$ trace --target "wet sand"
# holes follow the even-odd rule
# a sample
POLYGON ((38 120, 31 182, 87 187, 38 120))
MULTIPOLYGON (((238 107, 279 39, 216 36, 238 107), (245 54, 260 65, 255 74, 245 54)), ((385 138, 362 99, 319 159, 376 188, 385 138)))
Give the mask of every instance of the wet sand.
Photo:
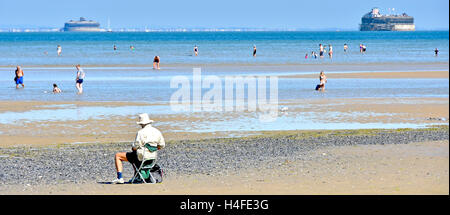
MULTIPOLYGON (((344 73, 336 72, 330 73, 326 73, 327 78, 331 79, 348 78, 376 79, 413 79, 417 78, 424 79, 449 79, 449 71, 421 71, 411 72, 405 71, 399 72, 360 72, 344 73)), ((318 75, 308 74, 296 74, 298 75, 282 76, 280 77, 284 78, 318 78, 318 75)))
MULTIPOLYGON (((312 121, 322 123, 391 123, 430 124, 434 123, 443 124, 448 123, 449 115, 449 105, 448 98, 381 98, 377 99, 312 99, 280 101, 279 107, 290 107, 286 112, 279 111, 279 120, 294 119, 308 117, 312 121)), ((0 147, 20 145, 47 145, 67 143, 94 142, 98 143, 125 142, 132 141, 138 128, 135 123, 137 115, 103 115, 99 113, 98 117, 80 120, 49 119, 42 121, 29 121, 0 124, 0 147)), ((262 133, 258 129, 250 131, 241 131, 231 128, 225 131, 201 132, 193 132, 194 129, 211 126, 227 122, 246 120, 255 118, 254 114, 247 112, 204 112, 200 114, 185 112, 186 113, 160 115, 150 113, 151 118, 155 120, 155 126, 161 130, 167 139, 195 139, 209 137, 223 137, 244 136, 262 133)), ((48 102, 30 101, 26 102, 8 101, 0 101, 0 113, 10 113, 19 115, 25 111, 32 110, 51 110, 64 109, 66 104, 73 104, 77 108, 89 106, 93 107, 98 106, 126 107, 130 105, 152 106, 158 104, 115 102, 48 102)), ((297 130, 285 126, 278 130, 297 130)), ((346 128, 344 124, 342 129, 346 128)))

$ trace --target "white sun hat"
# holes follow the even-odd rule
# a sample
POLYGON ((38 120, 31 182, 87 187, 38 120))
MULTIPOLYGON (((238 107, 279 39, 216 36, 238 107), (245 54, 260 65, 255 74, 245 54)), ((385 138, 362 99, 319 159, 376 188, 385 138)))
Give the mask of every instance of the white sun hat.
POLYGON ((135 123, 138 124, 143 125, 152 123, 155 121, 151 120, 150 121, 149 115, 146 113, 141 113, 143 114, 139 114, 139 121, 135 123))

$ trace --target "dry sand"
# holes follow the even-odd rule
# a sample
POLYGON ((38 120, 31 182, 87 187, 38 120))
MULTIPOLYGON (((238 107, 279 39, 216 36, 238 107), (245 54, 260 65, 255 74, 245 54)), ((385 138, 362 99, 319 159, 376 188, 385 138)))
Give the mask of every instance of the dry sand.
POLYGON ((226 177, 203 175, 179 176, 168 179, 161 184, 131 185, 87 184, 75 185, 62 185, 47 187, 35 187, 31 189, 23 188, 23 186, 11 187, 6 194, 122 194, 126 195, 147 194, 188 194, 192 195, 205 194, 341 194, 449 194, 449 141, 444 141, 429 142, 393 145, 364 145, 332 147, 314 151, 310 155, 321 158, 310 161, 297 161, 287 160, 276 168, 260 169, 251 169, 226 177))

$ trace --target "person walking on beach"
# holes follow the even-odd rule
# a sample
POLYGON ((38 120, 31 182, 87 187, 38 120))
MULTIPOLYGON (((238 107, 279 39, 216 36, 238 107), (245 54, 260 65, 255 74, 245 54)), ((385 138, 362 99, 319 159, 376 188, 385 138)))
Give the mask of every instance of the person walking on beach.
POLYGON ((256 53, 257 49, 256 50, 256 45, 254 45, 253 48, 253 57, 256 57, 256 53))
POLYGON ((83 70, 80 66, 79 64, 77 65, 76 66, 77 71, 76 82, 76 87, 78 90, 78 94, 82 94, 83 92, 83 86, 82 86, 84 78, 85 78, 85 74, 83 70))
POLYGON ((316 88, 316 90, 323 91, 321 92, 325 91, 325 84, 327 81, 327 79, 323 71, 321 71, 320 74, 319 79, 320 83, 316 88))
POLYGON ((59 45, 57 45, 57 55, 60 56, 62 52, 62 47, 59 45))
POLYGON ((347 44, 344 44, 344 52, 347 52, 348 46, 347 44))
POLYGON ((328 53, 331 60, 333 54, 333 50, 331 45, 329 45, 329 52, 328 53))
POLYGON ((197 45, 195 45, 194 50, 195 57, 196 56, 198 56, 198 49, 197 45))
POLYGON ((324 50, 324 48, 322 44, 319 44, 319 54, 320 58, 323 58, 324 50))
POLYGON ((125 161, 129 162, 138 168, 143 160, 157 159, 157 151, 165 147, 165 141, 160 131, 151 125, 154 121, 150 119, 147 113, 139 114, 139 121, 135 122, 142 127, 137 133, 135 140, 131 146, 132 152, 120 152, 115 154, 115 165, 117 173, 117 178, 111 182, 117 184, 123 184, 124 180, 122 175, 123 167, 122 162, 125 161), (144 145, 148 144, 151 147, 155 148, 155 151, 151 151, 144 145))
POLYGON ((159 56, 155 56, 153 62, 153 69, 158 69, 159 71, 160 67, 159 65, 160 61, 160 57, 159 56))
POLYGON ((53 93, 61 93, 61 91, 58 87, 57 84, 54 83, 53 86, 53 93))
POLYGON ((15 72, 15 76, 14 80, 16 84, 16 88, 18 89, 19 88, 19 84, 23 86, 21 87, 24 88, 23 78, 24 74, 24 73, 20 66, 17 66, 15 72))
POLYGON ((438 55, 439 50, 437 48, 433 51, 435 52, 435 56, 439 56, 438 55))

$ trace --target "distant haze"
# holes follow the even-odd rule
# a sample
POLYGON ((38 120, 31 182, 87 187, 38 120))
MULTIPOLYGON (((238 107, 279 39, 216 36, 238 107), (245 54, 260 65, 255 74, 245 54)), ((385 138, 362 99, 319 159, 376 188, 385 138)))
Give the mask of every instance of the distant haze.
POLYGON ((392 13, 401 13, 405 12, 409 15, 414 16, 417 30, 448 30, 449 22, 449 0, 364 0, 346 0, 342 1, 328 0, 315 1, 283 0, 149 0, 76 0, 72 1, 52 0, 41 0, 37 1, 23 0, 0 0, 0 28, 31 27, 63 27, 64 23, 72 19, 79 19, 80 16, 100 22, 102 29, 107 27, 108 17, 112 28, 141 28, 146 27, 154 29, 163 28, 252 28, 275 29, 296 29, 315 30, 330 29, 357 30, 362 16, 373 7, 379 7, 383 13, 389 13, 388 8, 396 8, 392 13))

